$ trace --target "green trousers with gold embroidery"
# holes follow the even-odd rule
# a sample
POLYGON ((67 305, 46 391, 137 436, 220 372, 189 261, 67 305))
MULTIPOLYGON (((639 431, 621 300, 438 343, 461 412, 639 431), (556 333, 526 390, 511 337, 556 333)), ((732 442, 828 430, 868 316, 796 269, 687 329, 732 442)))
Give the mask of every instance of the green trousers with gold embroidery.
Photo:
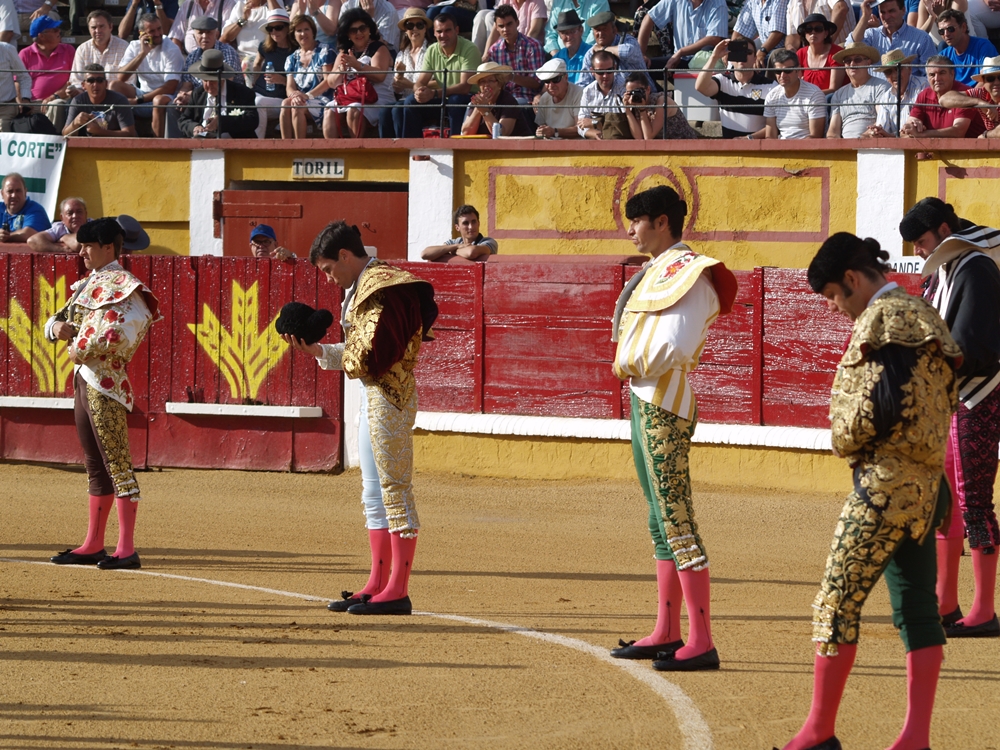
MULTIPOLYGON (((898 528, 887 514, 867 501, 867 493, 859 477, 863 472, 855 468, 855 489, 847 498, 836 528, 820 591, 814 600, 813 639, 820 654, 832 656, 838 653, 837 644, 854 644, 858 642, 862 608, 879 578, 884 576, 889 591, 893 625, 898 629, 907 652, 944 644, 946 640, 939 613, 935 588, 937 572, 936 545, 933 530, 922 540, 913 539, 906 529, 898 528)), ((937 528, 950 507, 950 492, 946 481, 941 478, 931 528, 937 528)))
POLYGON ((648 523, 655 550, 655 559, 665 561, 674 560, 678 570, 700 570, 708 566, 707 554, 702 543, 693 514, 688 456, 696 421, 688 421, 666 410, 643 401, 631 392, 631 424, 633 456, 639 481, 647 500, 649 510, 648 523))

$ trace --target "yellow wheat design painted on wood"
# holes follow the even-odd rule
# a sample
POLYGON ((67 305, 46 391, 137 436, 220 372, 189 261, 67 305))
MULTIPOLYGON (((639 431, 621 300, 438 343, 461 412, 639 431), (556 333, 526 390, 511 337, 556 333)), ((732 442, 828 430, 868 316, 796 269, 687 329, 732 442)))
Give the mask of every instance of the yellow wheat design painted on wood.
POLYGON ((37 322, 31 319, 30 311, 26 311, 15 297, 9 300, 9 317, 0 319, 0 326, 21 356, 29 363, 38 385, 38 391, 43 394, 66 393, 74 365, 69 358, 66 341, 49 342, 44 337, 44 327, 48 319, 65 305, 67 300, 65 276, 59 277, 53 286, 43 275, 38 278, 39 316, 37 322))
POLYGON ((233 399, 255 400, 268 372, 276 366, 289 347, 276 333, 273 319, 261 330, 259 324, 258 282, 254 283, 245 291, 235 279, 232 283, 231 308, 231 322, 229 330, 223 327, 219 319, 206 303, 203 307, 202 321, 197 324, 188 324, 188 327, 227 381, 233 399))

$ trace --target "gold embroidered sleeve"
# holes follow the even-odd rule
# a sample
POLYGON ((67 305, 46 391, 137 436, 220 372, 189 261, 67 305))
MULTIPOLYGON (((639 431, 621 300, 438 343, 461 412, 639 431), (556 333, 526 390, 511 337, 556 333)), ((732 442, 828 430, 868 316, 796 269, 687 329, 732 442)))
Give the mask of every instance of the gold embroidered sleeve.
POLYGON ((838 367, 831 400, 831 441, 833 449, 840 455, 848 458, 861 452, 876 436, 876 427, 874 423, 874 406, 871 396, 885 369, 880 365, 869 360, 864 360, 856 365, 838 367))

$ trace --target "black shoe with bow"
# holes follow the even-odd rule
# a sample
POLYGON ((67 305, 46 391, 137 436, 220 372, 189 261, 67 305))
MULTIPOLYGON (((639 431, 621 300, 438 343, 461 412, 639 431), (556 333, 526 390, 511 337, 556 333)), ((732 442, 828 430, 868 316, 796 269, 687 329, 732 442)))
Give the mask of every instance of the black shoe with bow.
POLYGON ((83 554, 75 553, 68 549, 63 552, 51 557, 50 561, 55 564, 60 565, 93 565, 98 563, 107 557, 107 552, 103 549, 98 552, 90 554, 83 554))
POLYGON ((348 613, 358 615, 412 615, 412 605, 408 595, 400 599, 378 602, 373 602, 371 595, 363 594, 360 602, 351 606, 347 610, 348 613))
POLYGON ((685 644, 682 639, 667 643, 647 646, 636 646, 634 640, 627 642, 619 639, 619 647, 611 650, 610 654, 613 658, 640 660, 650 660, 667 657, 658 655, 665 654, 671 655, 685 644))
POLYGON ((336 612, 347 612, 349 607, 362 602, 362 596, 355 597, 354 593, 345 590, 341 592, 342 596, 342 600, 332 601, 326 606, 328 610, 336 612))

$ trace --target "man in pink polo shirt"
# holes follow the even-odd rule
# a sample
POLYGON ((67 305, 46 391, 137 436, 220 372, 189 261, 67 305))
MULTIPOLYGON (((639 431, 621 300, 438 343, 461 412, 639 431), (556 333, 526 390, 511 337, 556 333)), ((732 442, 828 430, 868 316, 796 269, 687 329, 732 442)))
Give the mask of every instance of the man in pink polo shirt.
POLYGON ((21 50, 18 55, 32 78, 31 99, 45 105, 45 113, 59 131, 64 124, 66 111, 65 103, 68 98, 68 84, 76 49, 72 45, 61 42, 60 22, 46 16, 41 16, 32 21, 30 28, 30 34, 35 40, 33 44, 21 50))

